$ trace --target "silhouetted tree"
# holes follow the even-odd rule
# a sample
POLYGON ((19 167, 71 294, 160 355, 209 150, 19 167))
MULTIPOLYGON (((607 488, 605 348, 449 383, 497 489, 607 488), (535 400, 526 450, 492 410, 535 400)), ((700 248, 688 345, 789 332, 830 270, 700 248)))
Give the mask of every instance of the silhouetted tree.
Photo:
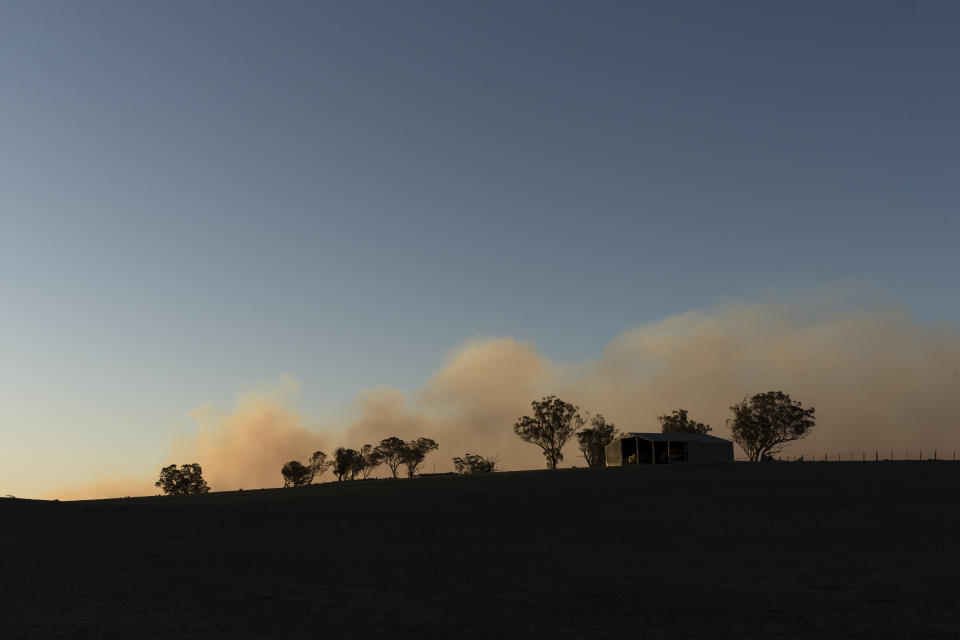
POLYGON ((584 421, 579 412, 579 407, 561 400, 555 396, 551 395, 531 403, 534 416, 523 416, 514 426, 515 432, 523 441, 537 445, 542 449, 549 468, 555 470, 559 462, 563 460, 562 449, 583 425, 584 421))
POLYGON ((406 443, 401 439, 394 436, 382 440, 376 448, 379 458, 383 464, 386 464, 391 471, 393 479, 397 478, 397 470, 403 462, 404 456, 403 454, 406 443))
POLYGON ((803 409, 800 402, 792 401, 790 396, 780 391, 771 391, 755 395, 731 407, 734 417, 726 422, 731 428, 733 440, 743 449, 751 462, 761 460, 764 456, 778 453, 786 443, 803 438, 815 427, 814 408, 803 409))
POLYGON ((311 484, 315 477, 321 475, 334 464, 333 462, 327 460, 327 454, 319 449, 313 453, 307 466, 310 470, 309 477, 307 484, 311 484))
POLYGON ((423 461, 428 453, 434 450, 438 449, 438 443, 429 438, 423 437, 407 442, 402 449, 402 462, 407 468, 409 478, 413 478, 417 468, 423 461))
POLYGON ((359 451, 352 449, 340 447, 335 451, 332 469, 339 482, 354 480, 357 474, 361 471, 363 464, 363 458, 359 451))
POLYGON ((379 448, 369 444, 364 444, 359 451, 362 462, 362 467, 360 473, 363 479, 368 479, 375 468, 381 464, 379 448))
POLYGON ((324 473, 333 463, 327 460, 327 456, 325 452, 321 451, 316 451, 311 457, 308 464, 304 465, 298 461, 291 461, 285 464, 281 470, 282 477, 284 478, 284 487, 288 487, 305 486, 311 484, 315 477, 324 473))
POLYGON ((454 457, 453 462, 457 473, 462 474, 489 473, 494 471, 497 459, 486 458, 480 455, 467 453, 462 457, 454 457))
POLYGON ((708 434, 711 430, 711 426, 688 419, 688 412, 684 409, 673 410, 672 415, 662 415, 657 418, 661 425, 663 433, 708 434))
POLYGON ((282 467, 281 472, 284 482, 283 487, 289 487, 303 486, 309 483, 307 479, 310 475, 310 469, 298 461, 294 460, 288 462, 282 467))
POLYGON ((618 435, 618 431, 613 423, 607 423, 603 415, 598 413, 590 418, 588 422, 590 426, 579 431, 576 435, 580 450, 589 467, 605 466, 605 447, 615 440, 618 435))
POLYGON ((176 464, 169 465, 161 470, 159 480, 154 484, 166 494, 171 495, 200 494, 206 493, 211 490, 203 478, 201 466, 195 462, 188 464, 183 464, 178 468, 176 464))

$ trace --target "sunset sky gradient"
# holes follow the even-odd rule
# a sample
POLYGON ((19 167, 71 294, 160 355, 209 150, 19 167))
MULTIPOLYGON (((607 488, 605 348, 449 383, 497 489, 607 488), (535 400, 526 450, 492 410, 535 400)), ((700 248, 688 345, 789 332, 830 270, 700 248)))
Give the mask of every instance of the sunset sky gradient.
MULTIPOLYGON (((372 398, 403 397, 411 428, 459 428, 447 442, 480 447, 467 433, 489 433, 514 467, 538 466, 537 457, 507 452, 517 400, 495 385, 485 415, 473 392, 483 370, 515 371, 516 357, 533 367, 526 393, 566 391, 632 430, 653 430, 655 415, 682 401, 721 427, 729 403, 779 384, 810 404, 825 405, 823 445, 884 447, 900 436, 863 434, 855 405, 844 406, 829 388, 885 396, 888 414, 908 421, 918 396, 935 409, 918 418, 931 445, 960 448, 956 428, 960 265, 960 5, 954 2, 409 2, 10 1, 0 4, 0 492, 43 497, 75 484, 128 478, 138 488, 175 454, 200 456, 227 416, 252 398, 290 408, 298 447, 378 435, 364 419, 372 398), (471 344, 492 348, 471 362, 452 391, 443 376, 471 344), (899 369, 930 381, 914 395, 889 394, 899 369), (633 386, 615 391, 614 362, 629 369, 633 386), (715 396, 704 369, 729 376, 715 396), (815 381, 819 370, 841 371, 832 387, 815 381), (637 332, 647 337, 642 349, 624 347, 637 332), (874 379, 877 362, 892 374, 874 379)), ((229 476, 225 461, 209 472, 235 485, 261 476, 229 476)), ((464 451, 441 449, 443 464, 464 451)))

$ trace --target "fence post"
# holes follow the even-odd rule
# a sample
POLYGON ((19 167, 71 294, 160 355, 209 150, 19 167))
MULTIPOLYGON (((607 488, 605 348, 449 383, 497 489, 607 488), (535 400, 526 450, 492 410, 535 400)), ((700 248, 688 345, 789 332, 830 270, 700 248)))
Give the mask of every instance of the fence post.
POLYGON ((878 454, 878 450, 875 450, 875 461, 879 462, 878 454))
POLYGON ((934 455, 934 461, 938 460, 937 459, 937 451, 935 448, 934 455))

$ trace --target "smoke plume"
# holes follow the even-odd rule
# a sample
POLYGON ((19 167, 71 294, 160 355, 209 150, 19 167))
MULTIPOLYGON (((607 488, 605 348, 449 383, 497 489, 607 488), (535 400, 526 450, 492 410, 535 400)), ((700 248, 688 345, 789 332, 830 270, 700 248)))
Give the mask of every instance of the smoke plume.
POLYGON ((194 439, 175 444, 173 459, 187 461, 198 460, 204 470, 204 476, 214 490, 273 487, 281 484, 280 468, 289 460, 306 461, 315 450, 329 450, 331 441, 328 435, 310 427, 292 403, 300 385, 290 376, 284 376, 276 387, 268 390, 252 391, 241 395, 232 411, 220 412, 209 406, 194 410, 190 415, 199 423, 199 429, 194 439))
MULTIPOLYGON (((900 310, 835 310, 808 303, 730 305, 708 312, 692 312, 623 332, 597 358, 581 363, 553 363, 529 344, 510 338, 476 339, 454 350, 417 394, 382 388, 362 392, 344 409, 336 426, 312 426, 291 404, 296 382, 285 378, 281 393, 254 393, 243 396, 231 412, 202 408, 191 413, 201 427, 193 440, 175 445, 174 459, 200 462, 214 490, 279 486, 281 465, 291 459, 305 460, 316 448, 331 452, 337 446, 357 447, 394 435, 404 438, 433 437, 441 448, 426 459, 425 471, 450 471, 452 458, 467 452, 499 457, 501 469, 543 468, 541 451, 515 437, 511 425, 530 410, 530 401, 552 392, 590 412, 601 412, 622 431, 658 431, 657 416, 684 407, 696 419, 712 425, 716 436, 728 437, 729 406, 754 393, 781 389, 806 406, 816 406, 817 425, 810 437, 792 445, 785 453, 849 458, 850 453, 901 457, 907 452, 948 457, 960 444, 960 330, 955 326, 935 326, 919 323, 900 310)), ((584 465, 573 442, 565 449, 565 465, 584 465)))

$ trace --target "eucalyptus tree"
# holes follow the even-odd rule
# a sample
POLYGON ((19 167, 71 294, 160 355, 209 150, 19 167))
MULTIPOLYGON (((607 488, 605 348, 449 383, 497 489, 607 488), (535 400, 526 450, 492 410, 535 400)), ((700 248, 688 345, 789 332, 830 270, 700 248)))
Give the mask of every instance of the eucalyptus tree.
POLYGON ((181 464, 179 469, 175 463, 161 469, 159 478, 155 485, 161 489, 165 494, 172 495, 201 494, 210 492, 210 488, 203 478, 201 465, 197 463, 181 464))
POLYGON ((710 426, 701 422, 694 421, 689 419, 687 410, 681 408, 673 411, 672 415, 662 415, 657 418, 661 425, 662 433, 708 434, 712 430, 710 426))
POLYGON ((804 409, 800 402, 792 400, 789 395, 779 391, 770 391, 755 395, 731 407, 734 415, 727 422, 731 429, 733 439, 744 451, 752 462, 762 460, 764 456, 778 454, 787 443, 804 438, 809 434, 815 425, 814 408, 804 409))
POLYGON ((587 422, 589 426, 579 431, 576 435, 579 448, 589 467, 605 466, 605 447, 616 439, 618 432, 615 425, 606 421, 603 415, 598 413, 590 417, 587 422))
POLYGON ((408 478, 413 478, 419 465, 423 462, 427 454, 439 448, 438 443, 430 438, 421 437, 417 439, 406 442, 402 449, 402 462, 407 468, 408 478))
POLYGON ((522 416, 514 425, 514 432, 524 441, 536 445, 541 448, 549 469, 555 470, 559 462, 563 460, 562 449, 583 426, 584 420, 579 411, 579 407, 560 399, 553 395, 549 395, 538 401, 532 401, 533 416, 522 416))

